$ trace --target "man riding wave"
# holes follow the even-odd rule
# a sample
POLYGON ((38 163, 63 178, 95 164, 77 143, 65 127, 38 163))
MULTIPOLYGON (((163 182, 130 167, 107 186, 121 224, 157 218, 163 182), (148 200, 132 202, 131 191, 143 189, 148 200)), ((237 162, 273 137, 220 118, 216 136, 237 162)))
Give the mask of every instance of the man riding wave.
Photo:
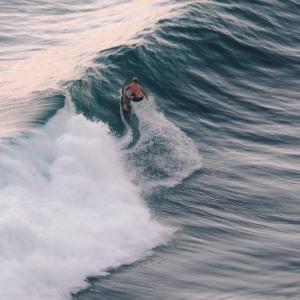
POLYGON ((132 82, 128 84, 125 88, 126 103, 123 104, 123 109, 127 111, 129 110, 130 105, 131 101, 138 102, 143 100, 144 98, 148 99, 148 97, 145 92, 141 86, 137 77, 133 77, 132 80, 132 82))

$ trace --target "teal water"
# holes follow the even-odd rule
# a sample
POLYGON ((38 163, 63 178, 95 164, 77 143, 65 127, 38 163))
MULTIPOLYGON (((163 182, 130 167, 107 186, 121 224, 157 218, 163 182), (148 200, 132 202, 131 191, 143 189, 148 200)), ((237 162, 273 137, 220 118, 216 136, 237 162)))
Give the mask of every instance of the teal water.
POLYGON ((0 295, 6 299, 85 299, 298 299, 300 294, 299 247, 300 118, 299 87, 300 73, 299 4, 296 0, 216 1, 108 1, 106 5, 97 0, 70 2, 29 1, 25 4, 0 3, 0 53, 2 77, 0 81, 1 106, 0 249, 0 295), (134 75, 139 76, 151 99, 135 104, 129 123, 121 118, 119 104, 120 92, 123 82, 134 75))

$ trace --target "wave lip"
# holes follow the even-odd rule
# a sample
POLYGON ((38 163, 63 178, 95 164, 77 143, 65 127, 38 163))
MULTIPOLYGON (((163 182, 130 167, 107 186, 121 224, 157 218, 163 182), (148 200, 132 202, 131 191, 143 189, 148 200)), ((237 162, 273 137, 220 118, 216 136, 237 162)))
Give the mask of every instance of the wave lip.
POLYGON ((107 268, 131 263, 147 255, 153 247, 166 242, 171 233, 171 229, 159 223, 152 218, 149 210, 140 197, 138 189, 132 184, 124 167, 123 156, 105 124, 88 122, 82 115, 75 116, 65 108, 49 121, 43 129, 28 139, 24 139, 14 145, 0 144, 1 158, 0 204, 2 213, 0 219, 0 265, 2 271, 0 277, 0 298, 9 300, 22 299, 29 300, 67 299, 71 289, 84 287, 83 278, 89 275, 104 274, 107 268))

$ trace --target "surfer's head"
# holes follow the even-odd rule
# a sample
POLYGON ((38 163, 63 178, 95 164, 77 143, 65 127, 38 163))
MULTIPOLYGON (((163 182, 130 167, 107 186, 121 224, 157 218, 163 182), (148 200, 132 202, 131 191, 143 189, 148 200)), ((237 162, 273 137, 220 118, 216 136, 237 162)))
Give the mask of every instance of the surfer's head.
POLYGON ((132 80, 133 82, 138 83, 139 83, 139 78, 137 77, 133 77, 132 80))

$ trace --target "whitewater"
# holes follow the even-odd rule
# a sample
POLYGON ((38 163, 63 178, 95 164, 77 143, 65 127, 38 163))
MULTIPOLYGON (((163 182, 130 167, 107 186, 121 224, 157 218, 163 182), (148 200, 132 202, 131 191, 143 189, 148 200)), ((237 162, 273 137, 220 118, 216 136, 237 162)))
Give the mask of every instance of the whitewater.
POLYGON ((165 242, 171 231, 154 220, 139 194, 137 187, 133 185, 128 177, 120 150, 104 124, 95 124, 78 115, 73 114, 65 109, 57 114, 45 127, 29 138, 22 138, 13 145, 1 144, 1 254, 1 299, 65 299, 74 288, 84 288, 84 277, 94 275, 104 275, 107 268, 130 263, 148 254, 151 248, 165 242))

